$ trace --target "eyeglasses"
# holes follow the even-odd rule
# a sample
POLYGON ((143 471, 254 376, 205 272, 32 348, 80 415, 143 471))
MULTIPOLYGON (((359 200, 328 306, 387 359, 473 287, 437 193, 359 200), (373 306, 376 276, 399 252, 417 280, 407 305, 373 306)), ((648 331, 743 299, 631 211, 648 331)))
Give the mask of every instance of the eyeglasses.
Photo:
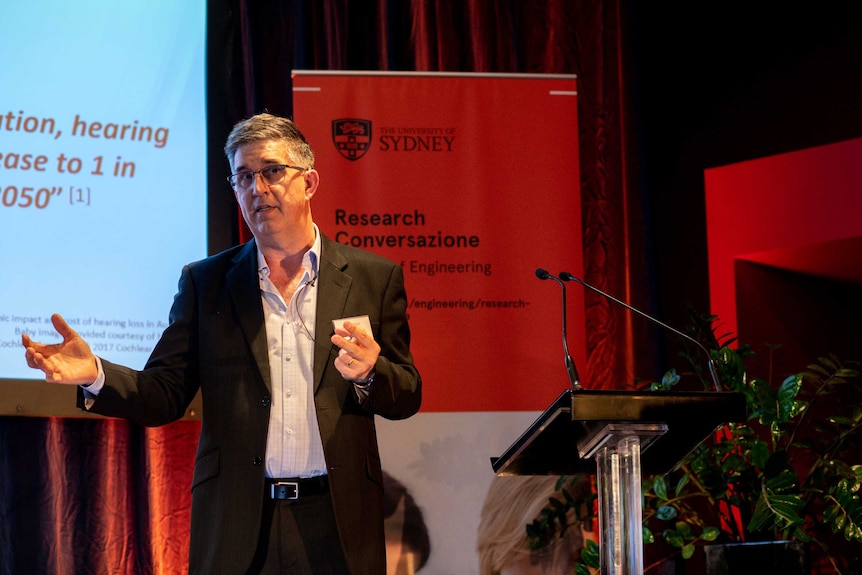
POLYGON ((272 165, 255 171, 243 171, 232 174, 227 179, 231 186, 238 190, 247 190, 252 188, 256 180, 257 174, 260 174, 268 185, 275 185, 282 182, 288 168, 306 172, 307 168, 289 165, 272 165))

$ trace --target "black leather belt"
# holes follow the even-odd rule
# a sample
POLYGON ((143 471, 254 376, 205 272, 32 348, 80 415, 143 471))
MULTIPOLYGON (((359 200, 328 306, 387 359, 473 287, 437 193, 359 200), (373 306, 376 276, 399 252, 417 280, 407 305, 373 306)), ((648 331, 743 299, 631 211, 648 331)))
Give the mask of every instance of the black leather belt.
POLYGON ((267 497, 276 500, 296 500, 305 497, 327 493, 329 490, 328 475, 309 478, 267 479, 267 487, 265 491, 267 497))

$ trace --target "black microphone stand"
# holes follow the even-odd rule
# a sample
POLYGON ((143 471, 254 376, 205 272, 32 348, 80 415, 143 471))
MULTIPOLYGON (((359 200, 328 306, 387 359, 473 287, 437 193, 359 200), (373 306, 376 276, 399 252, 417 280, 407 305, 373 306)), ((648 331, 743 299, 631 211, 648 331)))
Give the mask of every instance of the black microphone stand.
POLYGON ((614 302, 658 325, 676 334, 699 347, 706 354, 707 360, 707 364, 714 387, 716 392, 721 392, 722 390, 713 360, 710 353, 704 345, 692 337, 643 312, 599 289, 587 283, 568 272, 560 272, 559 278, 564 281, 573 281, 614 302))
POLYGON ((566 286, 560 279, 543 269, 538 268, 535 273, 538 278, 542 280, 551 279, 557 282, 562 287, 562 340, 565 357, 565 364, 571 387, 574 392, 582 389, 576 367, 573 359, 569 351, 567 341, 567 315, 566 286))

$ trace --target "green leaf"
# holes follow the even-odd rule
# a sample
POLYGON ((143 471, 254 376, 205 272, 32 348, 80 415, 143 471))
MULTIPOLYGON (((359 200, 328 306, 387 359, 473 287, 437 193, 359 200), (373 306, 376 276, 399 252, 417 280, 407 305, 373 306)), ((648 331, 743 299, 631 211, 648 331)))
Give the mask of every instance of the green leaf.
POLYGON ((563 502, 559 501, 559 499, 553 497, 548 499, 548 503, 551 508, 555 511, 559 512, 561 510, 565 507, 563 502))
POLYGON ((598 569, 600 565, 600 547, 594 540, 587 540, 585 546, 581 551, 581 561, 590 567, 598 569))
POLYGON ((748 529, 752 531, 761 531, 774 528, 783 529, 790 529, 802 524, 804 519, 798 514, 804 503, 799 495, 778 495, 767 490, 766 494, 762 495, 756 504, 754 513, 748 525, 748 529))
POLYGON ((701 539, 709 542, 717 540, 721 533, 720 529, 716 527, 705 527, 701 534, 701 539))
POLYGON ((682 547, 681 554, 684 559, 688 560, 693 556, 695 552, 695 548, 694 544, 687 544, 682 547))
POLYGON ((653 482, 653 490, 658 498, 663 501, 665 501, 668 499, 667 492, 667 488, 665 480, 663 476, 657 476, 653 482))
POLYGON ((689 483, 691 476, 688 472, 682 475, 675 488, 675 496, 679 496, 683 491, 686 485, 689 483))
POLYGON ((807 408, 808 404, 803 401, 797 401, 796 398, 801 388, 803 379, 800 374, 788 376, 781 385, 776 395, 778 405, 777 410, 777 422, 782 424, 788 422, 807 408))
POLYGON ((693 530, 690 524, 684 521, 680 521, 676 523, 676 530, 679 535, 685 539, 690 540, 695 538, 693 530))
POLYGON ((744 362, 740 354, 736 351, 726 346, 716 350, 712 350, 711 356, 718 369, 721 381, 732 391, 745 392, 745 382, 746 378, 744 362))
POLYGON ((677 373, 675 369, 671 369, 665 373, 662 379, 662 387, 666 390, 670 390, 680 381, 680 377, 677 373))
POLYGON ((720 468, 723 473, 728 474, 736 470, 744 468, 745 464, 744 458, 738 453, 730 453, 723 460, 720 468))
POLYGON ((644 525, 642 529, 643 544, 650 544, 655 542, 655 538, 654 535, 650 529, 644 525))
POLYGON ((849 489, 851 483, 843 480, 838 484, 830 504, 824 512, 823 519, 826 524, 830 526, 834 533, 841 533, 847 541, 862 542, 862 504, 859 497, 854 490, 849 489))
POLYGON ((765 426, 769 427, 778 421, 778 398, 776 393, 766 381, 758 378, 754 378, 751 383, 751 387, 753 394, 752 400, 753 415, 758 418, 759 423, 765 426))
POLYGON ((829 358, 821 357, 817 359, 823 365, 834 372, 838 369, 838 365, 833 361, 829 358))
POLYGON ((767 494, 784 494, 797 493, 799 486, 798 478, 792 468, 784 468, 781 472, 767 480, 766 484, 767 494))
POLYGON ((682 548, 685 544, 685 542, 682 536, 674 530, 668 529, 663 532, 663 535, 666 541, 671 545, 678 548, 682 548))
POLYGON ((821 381, 818 375, 821 375, 825 377, 829 377, 830 373, 825 369, 821 366, 817 364, 811 364, 807 366, 808 371, 815 372, 811 374, 813 379, 821 381))
POLYGON ((667 521, 675 519, 677 516, 677 509, 670 505, 663 505, 658 508, 656 512, 656 517, 661 520, 667 521))
POLYGON ((779 387, 777 394, 779 400, 783 403, 792 400, 797 396, 802 384, 802 376, 798 374, 793 374, 786 378, 779 387))
POLYGON ((769 448, 766 442, 757 440, 753 443, 749 449, 749 453, 753 463, 757 468, 762 469, 766 468, 767 461, 770 456, 769 448))

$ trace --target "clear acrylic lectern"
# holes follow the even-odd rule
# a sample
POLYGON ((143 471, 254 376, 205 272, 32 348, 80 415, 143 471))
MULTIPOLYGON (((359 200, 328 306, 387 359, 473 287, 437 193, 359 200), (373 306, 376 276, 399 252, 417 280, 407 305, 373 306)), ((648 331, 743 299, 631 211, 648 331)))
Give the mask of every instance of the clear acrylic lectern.
POLYGON ((599 521, 602 575, 641 575, 643 570, 641 474, 663 474, 669 471, 701 442, 724 423, 745 421, 745 402, 742 394, 729 392, 651 392, 588 390, 567 390, 500 456, 491 460, 493 470, 499 475, 556 475, 580 473, 596 474, 599 499, 599 521))

